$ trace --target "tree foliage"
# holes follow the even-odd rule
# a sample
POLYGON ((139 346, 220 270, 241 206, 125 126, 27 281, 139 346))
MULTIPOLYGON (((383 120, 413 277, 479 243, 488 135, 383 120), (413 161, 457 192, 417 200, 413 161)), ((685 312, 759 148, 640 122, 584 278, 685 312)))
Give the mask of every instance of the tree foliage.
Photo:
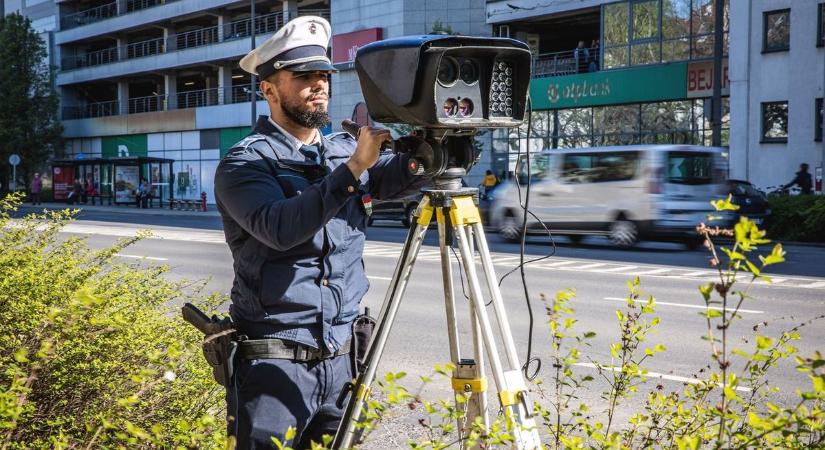
POLYGON ((18 179, 27 186, 33 172, 38 171, 60 145, 62 128, 57 112, 59 103, 58 97, 53 87, 53 69, 48 65, 46 44, 32 27, 30 19, 16 13, 0 18, 0 100, 0 184, 0 194, 8 188, 12 170, 7 160, 12 153, 20 154, 22 160, 17 169, 18 179))

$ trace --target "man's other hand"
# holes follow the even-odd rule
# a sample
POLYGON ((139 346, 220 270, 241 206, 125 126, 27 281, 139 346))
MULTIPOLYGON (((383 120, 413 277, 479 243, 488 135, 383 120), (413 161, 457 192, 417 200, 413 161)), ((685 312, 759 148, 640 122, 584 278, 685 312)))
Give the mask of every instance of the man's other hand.
POLYGON ((360 178, 361 174, 372 166, 378 161, 383 142, 391 141, 392 137, 388 129, 373 128, 368 126, 364 126, 359 129, 357 140, 357 146, 353 155, 346 163, 356 179, 360 178))

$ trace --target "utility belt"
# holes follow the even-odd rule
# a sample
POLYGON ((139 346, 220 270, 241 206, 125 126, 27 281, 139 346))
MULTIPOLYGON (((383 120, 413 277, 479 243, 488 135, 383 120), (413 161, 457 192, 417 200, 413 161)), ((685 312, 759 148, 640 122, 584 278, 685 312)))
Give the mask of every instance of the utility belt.
POLYGON ((230 385, 234 369, 236 358, 248 360, 257 359, 286 359, 298 362, 307 362, 327 359, 347 354, 351 354, 352 373, 355 377, 362 370, 368 348, 376 322, 369 314, 368 307, 365 313, 358 316, 352 325, 352 337, 339 349, 334 352, 329 352, 324 349, 320 350, 289 341, 273 338, 251 339, 238 334, 230 318, 219 318, 214 315, 210 318, 194 305, 187 303, 182 308, 183 319, 205 334, 202 346, 204 357, 212 368, 214 379, 225 388, 230 385))

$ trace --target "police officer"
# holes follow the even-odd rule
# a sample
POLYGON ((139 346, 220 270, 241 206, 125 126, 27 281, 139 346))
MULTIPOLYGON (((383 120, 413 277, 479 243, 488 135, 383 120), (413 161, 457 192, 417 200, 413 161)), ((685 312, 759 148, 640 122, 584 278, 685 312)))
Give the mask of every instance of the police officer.
POLYGON ((215 196, 235 265, 230 311, 240 338, 234 374, 228 389, 228 432, 237 439, 237 448, 273 448, 272 437, 283 440, 289 426, 298 432, 292 446, 308 449, 310 441, 320 442, 324 434, 334 435, 344 412, 334 404, 344 384, 353 378, 351 359, 351 326, 368 287, 362 258, 370 196, 379 199, 407 195, 423 186, 427 181, 409 174, 406 155, 378 155, 383 142, 392 138, 387 130, 362 126, 357 140, 346 132, 324 137, 317 129, 328 124, 329 77, 335 70, 326 55, 331 31, 328 22, 321 17, 303 16, 291 21, 240 61, 241 68, 260 77, 260 90, 269 105, 271 117, 260 116, 252 133, 235 145, 220 163, 215 177, 215 196))

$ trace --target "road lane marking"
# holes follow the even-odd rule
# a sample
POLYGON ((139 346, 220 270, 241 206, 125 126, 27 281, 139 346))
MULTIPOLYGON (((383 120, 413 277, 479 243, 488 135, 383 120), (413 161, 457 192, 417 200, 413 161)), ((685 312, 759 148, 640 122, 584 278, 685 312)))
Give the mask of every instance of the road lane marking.
POLYGON ((664 273, 672 271, 674 269, 668 268, 661 268, 657 269, 640 272, 638 272, 634 275, 642 276, 647 275, 652 275, 664 273))
POLYGON ((632 266, 621 266, 610 268, 605 269, 601 269, 597 272, 614 272, 627 271, 632 270, 637 268, 639 266, 634 266, 630 265, 632 266))
POLYGON ((136 255, 120 254, 116 254, 113 256, 124 258, 141 259, 157 261, 168 261, 168 258, 146 256, 136 255))
POLYGON ((823 282, 816 282, 804 285, 799 286, 801 287, 808 288, 821 288, 825 287, 825 281, 821 281, 823 282))
MULTIPOLYGON (((644 376, 648 378, 654 378, 691 384, 700 384, 705 382, 708 380, 664 374, 655 372, 647 372, 644 376)), ((598 365, 591 363, 573 363, 574 366, 591 368, 594 369, 599 369, 598 365)), ((603 366, 600 369, 616 372, 623 370, 619 367, 603 366)), ((739 386, 734 389, 736 390, 749 393, 752 389, 747 387, 739 386)), ((717 383, 718 387, 722 387, 722 383, 717 383)))
MULTIPOLYGON (((654 305, 661 305, 681 307, 699 309, 711 309, 721 311, 724 309, 719 307, 700 305, 667 302, 655 301, 654 305)), ((763 311, 744 309, 739 309, 738 312, 741 313, 762 314, 765 312, 763 311)), ((604 300, 615 301, 620 301, 625 302, 628 300, 625 298, 613 297, 605 297, 604 300)), ((728 308, 727 311, 732 312, 734 308, 728 308)), ((643 300, 639 300, 636 302, 640 302, 643 300)))
POLYGON ((594 263, 590 264, 585 264, 585 265, 573 268, 571 269, 578 270, 587 270, 603 266, 606 265, 603 263, 594 263))

